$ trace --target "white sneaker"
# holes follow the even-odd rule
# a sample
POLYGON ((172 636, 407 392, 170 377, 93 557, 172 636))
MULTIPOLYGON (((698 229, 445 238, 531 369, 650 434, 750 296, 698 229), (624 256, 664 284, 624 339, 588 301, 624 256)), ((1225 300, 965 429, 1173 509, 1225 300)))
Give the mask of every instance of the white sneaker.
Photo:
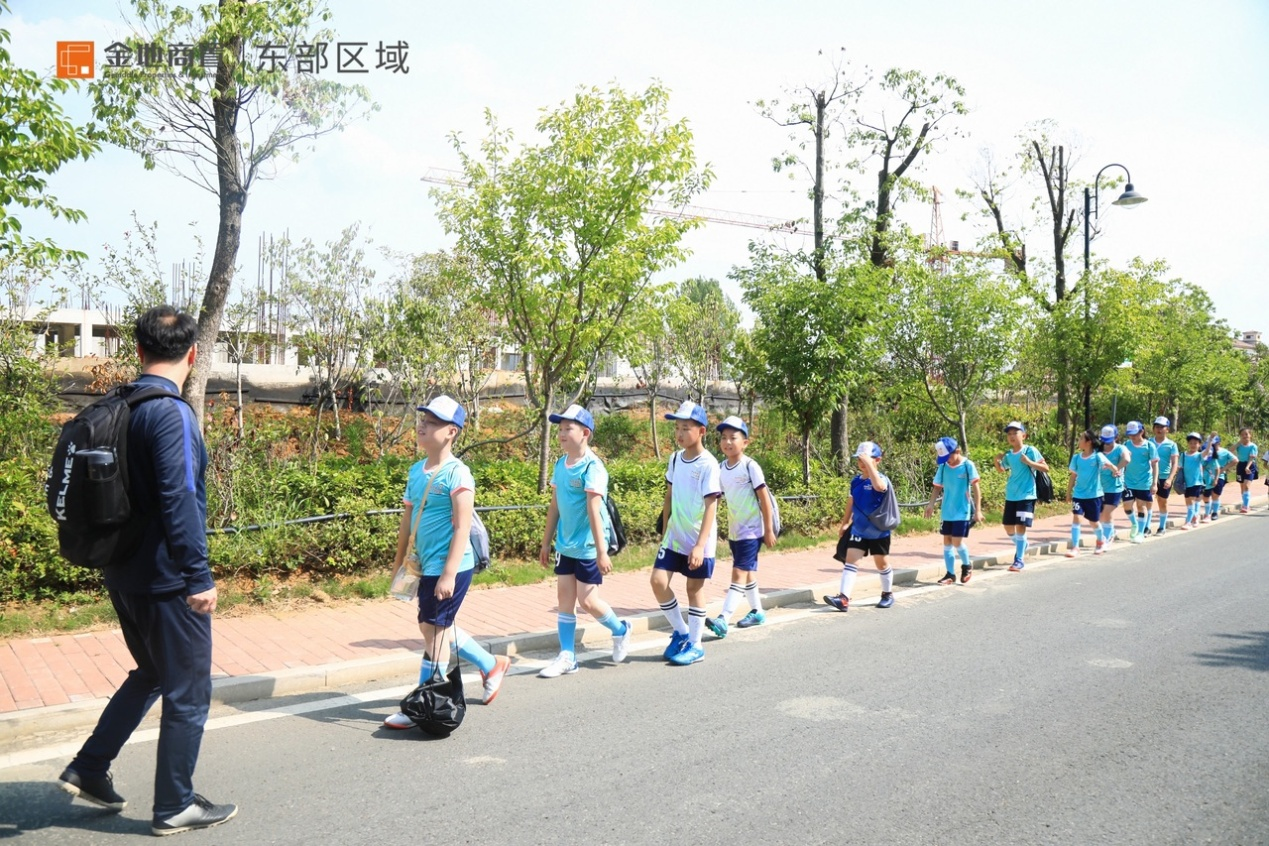
POLYGON ((573 653, 565 652, 561 652, 551 663, 538 672, 538 676, 542 678, 555 678, 565 674, 570 674, 578 672, 578 666, 573 653))
POLYGON ((614 635, 613 642, 612 659, 614 663, 622 663, 628 658, 630 641, 632 634, 632 626, 628 620, 623 620, 625 627, 624 633, 620 635, 614 635))
POLYGON ((414 722, 407 716, 403 713, 399 712, 384 719, 383 724, 384 728, 399 730, 409 729, 415 726, 414 722))

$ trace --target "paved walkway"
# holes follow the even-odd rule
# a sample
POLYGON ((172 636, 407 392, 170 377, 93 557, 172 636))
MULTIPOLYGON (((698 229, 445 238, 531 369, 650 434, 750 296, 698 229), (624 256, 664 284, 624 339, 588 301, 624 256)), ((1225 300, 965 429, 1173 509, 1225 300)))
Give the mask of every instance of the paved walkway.
MULTIPOLYGON (((213 676, 237 678, 300 668, 323 666, 422 649, 413 605, 390 600, 214 619, 213 676)), ((92 701, 110 696, 134 665, 118 629, 78 634, 0 641, 0 714, 92 701)), ((554 633, 555 623, 555 588, 553 580, 532 585, 471 591, 464 603, 459 623, 479 639, 488 640, 528 633, 554 633)), ((829 584, 834 594, 841 566, 831 558, 831 546, 781 553, 763 553, 759 575, 763 593, 829 584)), ((922 581, 934 581, 942 571, 942 543, 938 535, 928 534, 894 538, 890 566, 922 581)), ((605 579, 603 594, 621 616, 646 614, 652 627, 661 627, 646 570, 615 574, 605 579)), ((989 527, 973 534, 969 544, 974 557, 997 556, 1007 564, 1014 547, 1000 527, 989 527)), ((1039 521, 1028 534, 1032 545, 1067 543, 1070 517, 1058 516, 1039 521)), ((717 568, 711 587, 712 608, 717 608, 728 585, 728 568, 717 568)), ((866 577, 875 571, 864 570, 855 597, 876 595, 877 583, 866 577)), ((1239 501, 1237 485, 1227 486, 1222 503, 1236 508, 1239 501)), ((1128 522, 1117 509, 1117 525, 1124 537, 1128 522)), ((1263 487, 1255 486, 1256 503, 1264 504, 1263 487)), ((1174 502, 1171 511, 1174 519, 1184 510, 1174 502)))

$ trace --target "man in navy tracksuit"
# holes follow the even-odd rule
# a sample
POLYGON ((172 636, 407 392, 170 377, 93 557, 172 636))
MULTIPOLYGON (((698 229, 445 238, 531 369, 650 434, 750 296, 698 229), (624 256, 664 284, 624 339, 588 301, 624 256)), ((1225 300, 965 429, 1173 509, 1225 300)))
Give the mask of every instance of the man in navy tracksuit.
POLYGON ((161 386, 174 396, 143 401, 132 410, 128 438, 129 499, 142 537, 125 564, 106 568, 104 578, 127 645, 137 665, 107 704, 92 735, 60 777, 62 788, 71 794, 113 810, 123 810, 127 802, 115 792, 108 768, 159 695, 163 699, 157 754, 152 832, 162 836, 223 823, 237 814, 235 805, 215 805, 193 791, 192 777, 211 700, 211 616, 217 604, 217 589, 210 573, 206 535, 205 449, 197 420, 179 393, 195 361, 198 329, 196 319, 167 305, 148 310, 136 322, 137 350, 143 369, 135 384, 161 386))

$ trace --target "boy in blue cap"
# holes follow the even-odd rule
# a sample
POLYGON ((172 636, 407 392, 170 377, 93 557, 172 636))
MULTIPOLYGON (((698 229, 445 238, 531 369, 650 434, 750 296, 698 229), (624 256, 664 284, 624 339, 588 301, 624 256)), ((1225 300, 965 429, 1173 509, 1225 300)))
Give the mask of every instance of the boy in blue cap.
POLYGON ((1026 532, 1033 523, 1037 499, 1036 472, 1050 472, 1047 463, 1036 447, 1025 444, 1026 429, 1022 422, 1012 421, 1004 428, 1011 451, 997 455, 996 464, 998 469, 1009 474, 1005 494, 1005 503, 1002 522, 1007 533, 1012 536, 1015 546, 1015 556, 1008 572, 1020 572, 1025 566, 1024 556, 1027 548, 1026 532))
POLYGON ((1240 439, 1235 451, 1237 455, 1236 478, 1240 486, 1241 498, 1240 513, 1246 514, 1250 512, 1250 484, 1258 478, 1258 445, 1252 442, 1250 429, 1244 426, 1239 432, 1240 439))
POLYGON ((1104 466, 1101 471, 1101 484, 1103 491, 1103 501, 1098 534, 1099 541, 1107 548, 1117 539, 1114 524, 1114 512, 1123 500, 1125 487, 1124 472, 1131 458, 1126 447, 1118 443, 1118 428, 1113 423, 1102 426, 1100 432, 1101 452, 1118 472, 1112 472, 1104 466))
POLYGON ((1065 557, 1073 558, 1078 555, 1081 531, 1080 521, 1081 517, 1096 528, 1095 556, 1104 553, 1103 525, 1100 521, 1103 510, 1103 494, 1102 477, 1103 471, 1117 477, 1122 471, 1098 449, 1097 438, 1090 429, 1080 434, 1079 451, 1073 455, 1068 466, 1070 473, 1068 488, 1068 501, 1072 506, 1071 542, 1065 557))
POLYGON ((664 534, 651 576, 651 587, 673 631, 664 657, 672 663, 683 666, 695 663, 705 658, 701 643, 706 615, 705 586, 713 571, 716 548, 716 514, 721 490, 719 465, 715 457, 704 448, 703 440, 709 422, 705 410, 694 402, 686 401, 665 418, 675 421, 675 438, 681 449, 671 456, 666 475, 667 486, 662 511, 664 534), (685 622, 670 581, 675 572, 686 578, 690 621, 685 622))
POLYGON ((1200 522, 1219 519, 1220 511, 1220 497, 1227 482, 1226 475, 1230 468, 1236 465, 1237 460, 1234 454, 1222 446, 1220 436, 1213 432, 1204 447, 1203 454, 1204 491, 1200 522))
POLYGON ((1143 543, 1150 524, 1150 508, 1158 480, 1159 459, 1157 450, 1153 443, 1144 437, 1144 425, 1136 420, 1126 423, 1125 432, 1130 437, 1124 448, 1129 452, 1129 463, 1125 472, 1124 510, 1130 521, 1130 543, 1143 543))
POLYGON ((1202 451, 1202 436, 1197 432, 1190 432, 1187 436, 1187 451, 1179 457, 1180 477, 1183 481, 1185 499, 1187 508, 1185 521, 1180 528, 1187 531, 1198 526, 1199 519, 1200 499, 1204 491, 1204 457, 1202 451))
MULTIPOLYGON (((441 672, 448 662, 448 648, 443 635, 452 626, 458 655, 478 667, 484 686, 484 704, 491 704, 497 696, 511 660, 507 656, 492 656, 454 623, 472 580, 475 559, 470 539, 475 483, 469 467, 453 455, 452 446, 465 422, 465 409, 450 397, 443 395, 418 408, 417 446, 427 456, 410 467, 403 503, 404 507, 399 527, 394 572, 403 566, 412 535, 421 577, 418 590, 418 622, 426 647, 420 670, 420 685, 441 672)), ((384 719, 385 728, 410 729, 415 724, 402 712, 384 719)))
POLYGON ((730 586, 724 600, 721 614, 716 619, 706 619, 706 625, 716 637, 726 637, 730 617, 742 598, 747 598, 751 610, 736 624, 741 629, 765 623, 756 576, 759 548, 765 542, 769 549, 775 546, 774 513, 770 494, 761 465, 744 454, 749 441, 747 424, 737 416, 729 416, 716 427, 720 435, 720 443, 725 459, 720 468, 720 483, 728 509, 729 541, 733 561, 730 586))
POLYGON ((552 492, 540 554, 540 564, 549 567, 552 541, 557 554, 554 571, 557 577, 557 628, 561 650, 557 658, 538 673, 544 679, 577 672, 578 666, 575 655, 576 608, 578 604, 613 634, 612 660, 621 664, 628 655, 631 628, 628 622, 618 619, 611 607, 598 594, 603 577, 611 572, 612 566, 607 549, 609 528, 604 500, 607 495, 608 475, 604 464, 588 447, 594 428, 593 416, 578 404, 572 404, 561 414, 549 414, 550 422, 558 424, 558 440, 565 453, 554 465, 551 482, 552 492))
POLYGON ((982 522, 981 497, 978 470, 972 461, 964 457, 957 441, 950 437, 942 437, 935 444, 937 468, 933 481, 932 494, 925 511, 925 518, 932 517, 935 501, 941 498, 943 552, 946 574, 937 582, 943 586, 956 583, 954 553, 959 556, 961 563, 961 584, 968 583, 972 576, 971 558, 966 542, 971 526, 982 522))
MULTIPOLYGON (((1159 416, 1153 421, 1154 437, 1152 441, 1156 449, 1158 461, 1157 484, 1155 492, 1155 503, 1159 512, 1157 535, 1163 535, 1166 530, 1168 515, 1168 499, 1180 467, 1180 451, 1176 442, 1169 438, 1170 420, 1164 416, 1159 416)), ((1151 533, 1149 513, 1145 532, 1147 536, 1151 533)))
POLYGON ((850 495, 845 506, 845 512, 839 528, 839 538, 834 558, 844 564, 838 596, 824 596, 824 601, 838 611, 845 612, 849 610, 850 595, 857 573, 857 563, 866 555, 871 555, 879 572, 882 592, 876 607, 882 609, 893 607, 895 601, 892 590, 893 572, 887 561, 891 539, 891 531, 876 528, 867 517, 878 510, 892 483, 877 467, 884 453, 879 445, 868 440, 860 444, 855 454, 859 471, 852 479, 850 495))

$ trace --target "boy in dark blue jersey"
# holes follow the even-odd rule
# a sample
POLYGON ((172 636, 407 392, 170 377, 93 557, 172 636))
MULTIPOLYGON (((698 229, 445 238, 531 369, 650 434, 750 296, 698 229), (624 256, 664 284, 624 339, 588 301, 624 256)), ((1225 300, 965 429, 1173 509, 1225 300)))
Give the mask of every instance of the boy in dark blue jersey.
POLYGON ((877 469, 884 451, 876 444, 867 440, 859 445, 856 456, 859 472, 851 481, 851 492, 839 530, 839 540, 834 558, 844 564, 838 596, 824 596, 825 603, 844 613, 849 610, 850 595, 857 573, 857 563, 866 555, 871 555, 880 575, 882 592, 877 608, 891 608, 894 603, 892 588, 893 572, 886 560, 890 547, 891 533, 876 528, 867 517, 878 510, 890 486, 890 480, 877 469))

